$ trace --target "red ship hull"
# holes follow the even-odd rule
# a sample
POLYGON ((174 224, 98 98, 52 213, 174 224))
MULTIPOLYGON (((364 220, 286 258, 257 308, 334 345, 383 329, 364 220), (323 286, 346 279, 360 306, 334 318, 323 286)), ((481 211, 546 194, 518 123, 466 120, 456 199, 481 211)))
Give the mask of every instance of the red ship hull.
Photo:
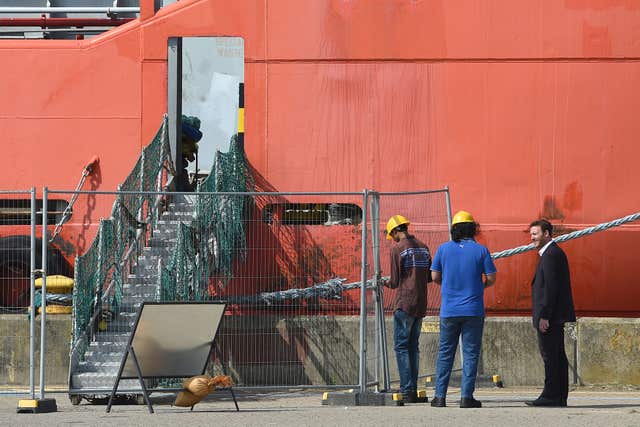
MULTIPOLYGON (((640 44, 636 43, 640 21, 640 6, 633 1, 599 0, 492 2, 399 1, 266 1, 184 0, 152 13, 148 1, 141 1, 143 17, 90 40, 25 40, 0 42, 0 94, 0 130, 4 139, 3 189, 26 189, 32 186, 72 190, 87 160, 98 154, 101 166, 85 189, 114 190, 132 168, 142 147, 152 139, 167 108, 167 38, 177 36, 235 36, 244 38, 245 64, 246 151, 250 164, 274 189, 282 191, 360 191, 366 187, 385 192, 450 187, 453 210, 469 210, 483 227, 480 240, 494 252, 528 243, 528 222, 544 215, 565 231, 580 229, 639 211, 637 188, 640 123, 636 116, 640 106, 640 44)), ((570 261, 575 303, 580 315, 640 316, 640 272, 637 268, 639 225, 631 224, 563 244, 570 261)), ((498 284, 485 294, 489 314, 528 313, 530 306, 530 281, 537 258, 534 252, 498 260, 498 284)), ((89 247, 99 217, 110 215, 107 203, 90 209, 79 206, 62 236, 68 245, 61 250, 71 259, 89 247)), ((1 235, 28 234, 26 228, 2 226, 1 235)))

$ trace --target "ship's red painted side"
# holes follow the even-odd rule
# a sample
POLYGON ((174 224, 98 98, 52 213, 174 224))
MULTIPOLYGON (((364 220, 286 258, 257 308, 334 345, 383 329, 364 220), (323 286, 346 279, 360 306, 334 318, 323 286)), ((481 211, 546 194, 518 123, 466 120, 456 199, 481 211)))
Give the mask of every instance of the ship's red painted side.
MULTIPOLYGON (((152 13, 153 1, 143 0, 142 18, 87 41, 24 40, 0 42, 0 129, 6 159, 2 187, 8 189, 38 186, 72 190, 85 163, 95 154, 100 155, 100 170, 90 187, 112 191, 130 171, 143 145, 154 136, 167 104, 167 38, 173 36, 241 36, 245 42, 246 150, 250 163, 274 189, 285 191, 359 191, 365 188, 389 191, 450 187, 453 208, 471 211, 483 227, 481 239, 493 252, 527 243, 527 224, 542 215, 567 230, 579 229, 638 211, 637 169, 640 101, 640 3, 632 0, 571 0, 548 2, 528 0, 506 2, 385 0, 380 2, 335 0, 304 2, 292 0, 183 0, 152 13)), ((639 256, 639 225, 629 225, 564 244, 570 260, 576 305, 580 314, 640 315, 640 272, 634 265, 639 256)), ((485 295, 491 313, 525 312, 529 309, 530 281, 537 255, 533 252, 497 261, 499 283, 485 295)), ((64 238, 77 250, 84 250, 77 242, 90 241, 91 228, 67 227, 64 238)), ((110 212, 106 203, 73 221, 94 221, 110 212)))

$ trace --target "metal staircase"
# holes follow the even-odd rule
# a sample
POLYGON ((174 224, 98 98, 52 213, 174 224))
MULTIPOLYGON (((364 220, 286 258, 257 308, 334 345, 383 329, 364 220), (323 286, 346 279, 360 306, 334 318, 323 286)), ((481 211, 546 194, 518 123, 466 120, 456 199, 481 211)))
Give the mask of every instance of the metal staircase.
MULTIPOLYGON (((117 312, 110 321, 103 322, 94 334, 84 356, 75 361, 73 356, 70 365, 69 393, 73 404, 79 404, 83 396, 88 399, 109 394, 114 384, 116 376, 140 306, 143 301, 160 301, 161 266, 165 265, 176 244, 178 227, 181 223, 190 223, 194 215, 195 207, 189 196, 178 196, 167 206, 167 210, 162 213, 153 230, 152 235, 147 244, 140 252, 137 261, 122 288, 122 300, 117 312)), ((121 380, 118 389, 121 393, 136 393, 141 390, 138 380, 121 380)))

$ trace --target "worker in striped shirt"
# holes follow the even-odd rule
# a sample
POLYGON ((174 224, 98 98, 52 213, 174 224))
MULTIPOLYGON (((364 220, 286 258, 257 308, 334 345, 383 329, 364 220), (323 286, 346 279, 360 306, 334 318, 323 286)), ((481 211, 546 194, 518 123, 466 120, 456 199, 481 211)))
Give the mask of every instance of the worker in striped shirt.
POLYGON ((409 233, 408 228, 410 222, 401 215, 394 215, 388 221, 386 231, 387 239, 394 242, 390 257, 390 278, 384 285, 396 290, 394 308, 394 346, 400 379, 400 389, 406 402, 413 403, 417 402, 417 381, 419 369, 419 338, 421 330, 422 319, 426 315, 427 303, 427 284, 430 280, 431 257, 428 246, 409 233))

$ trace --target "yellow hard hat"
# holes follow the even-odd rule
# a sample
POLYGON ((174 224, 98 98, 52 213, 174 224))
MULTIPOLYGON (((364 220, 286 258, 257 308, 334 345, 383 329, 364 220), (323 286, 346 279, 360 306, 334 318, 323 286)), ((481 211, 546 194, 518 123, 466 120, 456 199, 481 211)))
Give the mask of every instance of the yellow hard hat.
POLYGON ((460 223, 475 222, 475 221, 473 217, 469 212, 461 210, 456 213, 453 218, 451 226, 460 223))
POLYGON ((386 228, 386 236, 387 240, 392 240, 391 234, 392 230, 401 225, 405 224, 408 226, 410 223, 406 218, 401 215, 394 215, 388 220, 386 228))

